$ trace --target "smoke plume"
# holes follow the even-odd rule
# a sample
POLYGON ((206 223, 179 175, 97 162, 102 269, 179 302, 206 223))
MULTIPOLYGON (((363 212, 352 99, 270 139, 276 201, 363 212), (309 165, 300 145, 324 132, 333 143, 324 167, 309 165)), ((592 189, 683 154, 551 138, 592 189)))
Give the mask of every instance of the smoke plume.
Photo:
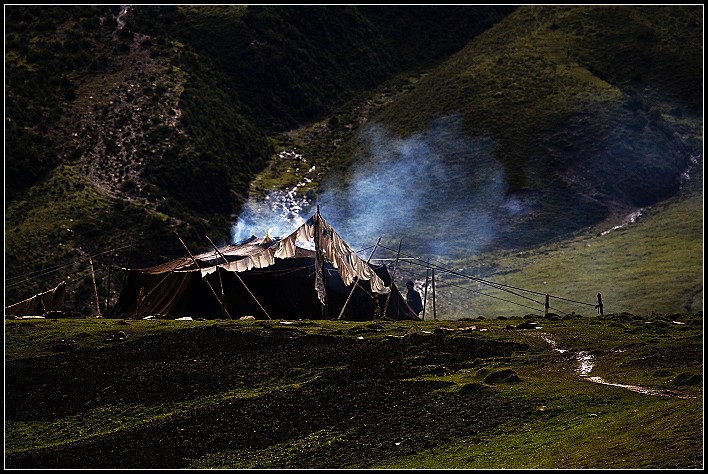
POLYGON ((517 215, 524 212, 522 202, 507 199, 507 186, 504 169, 495 156, 495 144, 489 138, 472 138, 463 134, 458 117, 449 117, 434 122, 429 129, 406 138, 396 137, 380 125, 371 125, 359 137, 357 163, 341 176, 330 176, 321 183, 316 202, 311 202, 306 196, 297 194, 297 189, 272 192, 265 200, 247 203, 233 228, 233 241, 237 242, 252 235, 264 235, 269 228, 273 236, 287 235, 313 214, 319 204, 321 214, 355 250, 370 247, 382 236, 382 243, 402 241, 403 247, 420 255, 436 256, 469 255, 494 243, 498 231, 500 214, 517 215))

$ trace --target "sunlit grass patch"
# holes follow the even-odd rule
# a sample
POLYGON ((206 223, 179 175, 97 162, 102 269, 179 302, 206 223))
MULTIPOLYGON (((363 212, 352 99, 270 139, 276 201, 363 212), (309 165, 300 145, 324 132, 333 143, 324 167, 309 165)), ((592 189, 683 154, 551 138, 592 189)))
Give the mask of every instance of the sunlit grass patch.
POLYGON ((665 449, 668 444, 693 445, 696 452, 685 461, 687 466, 699 467, 701 462, 700 433, 702 428, 694 422, 699 415, 694 404, 679 400, 663 400, 640 395, 615 396, 611 389, 588 384, 587 392, 598 391, 598 397, 592 405, 578 405, 579 397, 559 397, 537 407, 538 419, 501 428, 494 434, 455 440, 448 445, 435 447, 418 454, 374 466, 379 468, 462 469, 569 469, 640 468, 644 467, 663 468, 677 467, 675 458, 665 449))

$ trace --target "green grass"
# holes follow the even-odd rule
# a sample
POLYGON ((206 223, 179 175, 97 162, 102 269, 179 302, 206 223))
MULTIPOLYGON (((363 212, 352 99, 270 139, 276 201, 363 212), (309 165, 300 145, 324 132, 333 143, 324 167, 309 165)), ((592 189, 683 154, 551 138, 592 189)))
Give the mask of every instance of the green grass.
POLYGON ((194 326, 206 326, 218 323, 215 321, 155 321, 107 319, 100 318, 78 319, 28 319, 16 321, 6 321, 5 328, 5 361, 52 355, 51 345, 59 339, 72 339, 87 348, 110 348, 113 343, 104 341, 106 336, 121 330, 129 332, 131 338, 138 338, 153 334, 162 334, 166 332, 194 326))
POLYGON ((230 399, 241 400, 265 396, 272 391, 287 388, 290 384, 275 380, 271 386, 252 389, 239 389, 178 403, 168 403, 156 405, 132 404, 106 405, 90 410, 83 414, 64 418, 48 422, 37 421, 33 422, 23 422, 7 421, 6 427, 14 436, 6 444, 6 450, 12 452, 59 445, 74 441, 131 429, 182 413, 187 413, 198 408, 224 402, 230 399))
POLYGON ((436 299, 438 310, 443 318, 527 314, 535 311, 517 304, 529 305, 543 312, 544 292, 552 295, 550 302, 554 312, 563 314, 573 312, 588 315, 595 312, 596 294, 601 292, 605 312, 646 314, 676 311, 702 311, 703 291, 702 230, 703 192, 693 192, 647 209, 637 221, 601 236, 619 222, 609 221, 583 232, 575 238, 519 252, 485 254, 455 263, 466 268, 465 273, 484 278, 492 282, 541 293, 535 295, 521 292, 525 296, 531 296, 537 303, 496 290, 486 285, 475 285, 460 279, 452 280, 447 286, 443 279, 436 283, 444 297, 436 299), (494 267, 494 275, 485 278, 486 268, 494 267), (579 304, 556 299, 553 295, 583 303, 579 304), (513 304, 494 297, 512 300, 513 304))
MULTIPOLYGON (((336 465, 341 468, 460 469, 696 468, 702 465, 702 314, 622 315, 534 319, 543 327, 535 330, 506 329, 525 321, 521 318, 485 320, 405 322, 290 321, 186 321, 105 320, 99 319, 9 320, 5 322, 6 363, 31 364, 76 357, 76 363, 93 364, 127 351, 143 338, 151 338, 151 346, 171 334, 176 342, 193 329, 223 328, 227 333, 262 335, 262 352, 242 353, 251 362, 237 371, 259 373, 258 383, 226 386, 214 392, 156 403, 134 402, 92 402, 78 412, 46 419, 6 419, 6 453, 28 452, 41 447, 69 448, 71 441, 99 443, 102 436, 128 437, 165 426, 184 426, 190 433, 189 468, 310 468, 336 465), (348 394, 358 383, 349 373, 380 362, 374 354, 362 367, 349 361, 327 363, 313 352, 300 362, 288 355, 281 335, 296 331, 300 338, 337 337, 344 352, 353 340, 396 347, 406 334, 416 334, 400 364, 417 374, 406 383, 447 383, 430 393, 409 398, 391 393, 393 406, 384 407, 373 424, 357 422, 312 424, 319 414, 336 407, 311 404, 319 391, 343 390, 336 398, 345 410, 352 402, 348 394), (265 430, 276 429, 261 443, 236 447, 226 441, 220 427, 212 432, 189 427, 191 422, 217 410, 224 417, 231 417, 231 403, 247 418, 229 424, 233 436, 239 436, 239 426, 257 416, 265 430), (441 337, 450 342, 472 337, 481 344, 494 341, 522 343, 526 349, 503 356, 472 357, 460 363, 445 362, 446 349, 430 352, 427 343, 441 337), (654 396, 591 382, 577 374, 577 360, 572 356, 582 350, 594 355, 590 375, 603 377, 607 382, 659 389, 675 396, 654 396), (50 346, 59 339, 75 339, 81 348, 69 354, 54 353, 50 346), (106 334, 119 330, 127 331, 130 339, 118 345, 102 341, 106 334), (285 401, 293 407, 291 416, 276 405, 285 401), (514 373, 516 382, 500 376, 514 373), (690 373, 700 382, 686 382, 690 373), (299 429, 284 438, 297 425, 299 429)), ((134 366, 125 382, 137 388, 151 383, 163 371, 181 371, 190 361, 163 359, 156 353, 134 366)), ((209 362, 223 357, 205 345, 197 357, 209 362)), ((99 377, 80 381, 88 392, 100 390, 99 377)), ((217 373, 220 363, 201 369, 217 373)), ((238 360, 242 352, 234 346, 231 356, 238 360)), ((352 420, 366 415, 354 411, 352 420)))
MULTIPOLYGON (((636 469, 640 468, 667 469, 678 467, 676 458, 666 450, 667 445, 681 445, 685 448, 701 450, 698 440, 675 439, 685 430, 696 433, 692 426, 700 412, 694 408, 695 402, 655 400, 651 405, 633 400, 641 395, 630 396, 613 401, 613 405, 596 409, 560 404, 539 409, 555 413, 550 419, 502 428, 502 433, 483 439, 466 439, 410 457, 375 466, 376 468, 421 469, 636 469)), ((693 457, 693 462, 699 462, 699 455, 693 457)))

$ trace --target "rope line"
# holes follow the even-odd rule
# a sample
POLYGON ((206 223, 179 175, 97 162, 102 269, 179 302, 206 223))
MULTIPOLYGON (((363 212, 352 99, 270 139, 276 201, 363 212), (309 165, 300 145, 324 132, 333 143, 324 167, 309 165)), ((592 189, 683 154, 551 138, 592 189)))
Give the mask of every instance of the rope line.
MULTIPOLYGON (((379 243, 356 251, 356 253, 364 252, 378 246, 380 248, 397 253, 397 260, 429 269, 435 269, 445 275, 468 279, 532 302, 545 308, 545 303, 531 297, 518 293, 525 292, 534 295, 538 295, 581 305, 596 307, 595 303, 588 303, 515 286, 491 281, 448 268, 442 262, 435 260, 423 260, 418 257, 400 252, 400 249, 393 249, 379 243)), ((126 245, 121 247, 114 248, 93 254, 83 256, 65 264, 61 264, 9 278, 6 282, 6 289, 11 289, 24 284, 36 285, 51 280, 43 278, 62 269, 75 265, 91 258, 99 257, 106 254, 129 248, 133 245, 126 245)), ((484 296, 538 311, 537 308, 514 301, 489 294, 478 290, 467 288, 448 281, 444 284, 484 296)), ((313 265, 283 270, 263 270, 259 269, 259 273, 277 273, 281 276, 308 268, 313 265)), ((79 269, 66 274, 65 276, 87 276, 88 271, 79 269)), ((376 258, 382 265, 393 258, 376 258)), ((561 312, 561 310, 549 306, 549 309, 561 312)), ((327 269, 330 273, 336 270, 327 269)))
POLYGON ((499 297, 481 292, 477 290, 472 289, 463 287, 458 285, 451 284, 449 285, 457 287, 466 291, 477 293, 483 296, 489 297, 510 303, 525 307, 533 310, 538 311, 536 307, 526 305, 516 302, 499 297))
POLYGON ((79 258, 71 262, 65 264, 57 265, 40 270, 35 271, 9 278, 8 281, 24 279, 20 281, 6 286, 10 288, 20 284, 25 283, 30 280, 41 277, 59 270, 60 269, 73 265, 89 258, 97 257, 104 254, 125 249, 131 246, 127 246, 116 248, 79 258))
MULTIPOLYGON (((510 290, 524 291, 528 293, 545 296, 548 295, 545 293, 490 281, 484 279, 446 268, 435 260, 425 262, 419 258, 411 255, 405 254, 406 260, 412 260, 408 263, 415 264, 429 268, 434 268, 442 272, 456 276, 469 279, 515 295, 522 298, 528 299, 540 305, 545 304, 527 296, 522 295, 510 290), (429 263, 436 262, 432 265, 429 263), (414 263, 416 261, 421 263, 414 263)), ((548 294, 549 297, 550 297, 573 303, 590 306, 594 308, 596 305, 591 303, 583 302, 548 294)), ((397 252, 397 250, 392 249, 383 245, 379 245, 380 247, 393 252, 397 252)), ((504 300, 510 303, 522 305, 516 302, 504 300)))

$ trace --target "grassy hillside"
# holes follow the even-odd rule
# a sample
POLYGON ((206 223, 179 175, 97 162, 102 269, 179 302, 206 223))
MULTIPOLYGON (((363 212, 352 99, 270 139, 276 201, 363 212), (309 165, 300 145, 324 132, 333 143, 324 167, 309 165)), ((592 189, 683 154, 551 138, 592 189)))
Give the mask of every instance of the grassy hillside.
MULTIPOLYGON (((366 129, 338 153, 344 175, 340 187, 356 188, 357 170, 363 160, 374 164, 396 153, 405 158, 390 161, 399 165, 402 187, 426 186, 426 174, 412 170, 429 165, 438 153, 443 166, 462 179, 434 182, 422 197, 427 203, 419 213, 405 217, 415 222, 421 236, 409 237, 425 249, 423 236, 441 234, 436 220, 425 217, 441 215, 460 222, 457 228, 445 234, 465 237, 455 243, 463 247, 466 236, 485 231, 458 217, 475 205, 497 229, 492 245, 517 249, 562 237, 611 217, 615 218, 676 194, 692 156, 700 156, 702 149, 702 104, 701 7, 529 7, 518 9, 418 81, 412 91, 381 107, 366 129), (498 164, 500 187, 480 192, 479 174, 498 164), (377 143, 384 140, 403 142, 399 150, 386 149, 377 143), (687 128, 676 122, 692 116, 693 124, 687 128), (492 150, 479 149, 474 143, 489 142, 492 150), (417 176, 417 183, 409 185, 406 176, 417 176)), ((396 202, 387 211, 395 212, 396 202)))
MULTIPOLYGON (((447 268, 460 269, 462 274, 480 278, 493 284, 506 285, 501 291, 490 284, 438 272, 436 304, 441 318, 456 318, 471 313, 477 316, 492 317, 524 311, 542 315, 546 294, 550 294, 551 311, 563 314, 573 312, 586 315, 595 313, 596 294, 601 293, 605 311, 647 314, 671 311, 703 311, 703 194, 691 192, 655 206, 644 208, 634 222, 609 221, 581 233, 574 238, 512 252, 501 251, 484 253, 445 264, 447 268)), ((400 266, 401 278, 411 277, 423 282, 426 270, 420 266, 400 266)), ((432 315, 431 296, 429 292, 428 314, 432 315)))
MULTIPOLYGON (((131 258, 152 261, 162 255, 182 253, 177 236, 199 251, 208 247, 205 234, 221 244, 229 239, 230 226, 248 193, 250 183, 271 157, 280 131, 318 117, 388 77, 408 68, 431 67, 512 9, 508 7, 441 9, 428 21, 415 21, 429 30, 447 24, 441 41, 424 50, 409 50, 406 42, 413 32, 388 31, 385 17, 397 11, 400 23, 419 17, 417 9, 361 10, 352 7, 210 6, 18 6, 6 7, 6 229, 6 276, 14 282, 27 276, 27 260, 32 267, 55 268, 64 257, 94 249, 106 250, 131 245, 131 258), (78 198, 71 187, 54 184, 77 182, 91 199, 78 198), (69 233, 57 230, 67 218, 81 223, 69 233), (92 216, 91 222, 82 222, 83 215, 92 216), (41 224, 33 216, 43 215, 41 224)), ((13 303, 57 284, 61 276, 9 287, 5 298, 13 303)), ((86 272, 72 284, 72 295, 89 295, 91 284, 86 272)), ((78 296, 69 302, 76 310, 90 312, 91 300, 78 296)), ((108 261, 100 265, 99 286, 107 286, 108 261)))
POLYGON ((243 321, 18 320, 5 322, 6 364, 6 468, 468 468, 548 468, 699 469, 703 467, 702 398, 702 313, 642 315, 622 313, 602 316, 530 318, 425 322, 243 321), (123 342, 107 342, 105 337, 120 330, 128 335, 123 342))
MULTIPOLYGON (((426 277, 425 260, 438 261, 442 268, 537 292, 517 297, 439 270, 437 308, 444 317, 465 317, 466 312, 493 318, 523 308, 542 311, 546 293, 586 304, 551 301, 562 311, 593 312, 598 291, 614 311, 702 311, 703 236, 702 139, 701 69, 699 8, 648 8, 585 7, 524 7, 514 12, 435 70, 423 75, 400 77, 356 107, 354 114, 336 113, 334 119, 291 133, 290 147, 303 154, 309 163, 331 168, 328 181, 301 189, 318 191, 324 214, 345 238, 354 239, 362 249, 383 235, 387 249, 377 253, 392 264, 400 241, 406 258, 397 265, 399 284, 412 277, 422 291, 426 277), (343 139, 340 130, 364 122, 353 139, 343 139), (624 225, 627 218, 639 215, 639 223, 624 225), (621 229, 603 236, 604 231, 621 225, 621 229)), ((285 159, 274 163, 256 180, 259 194, 275 186, 294 189, 303 176, 297 176, 297 164, 285 159)))

